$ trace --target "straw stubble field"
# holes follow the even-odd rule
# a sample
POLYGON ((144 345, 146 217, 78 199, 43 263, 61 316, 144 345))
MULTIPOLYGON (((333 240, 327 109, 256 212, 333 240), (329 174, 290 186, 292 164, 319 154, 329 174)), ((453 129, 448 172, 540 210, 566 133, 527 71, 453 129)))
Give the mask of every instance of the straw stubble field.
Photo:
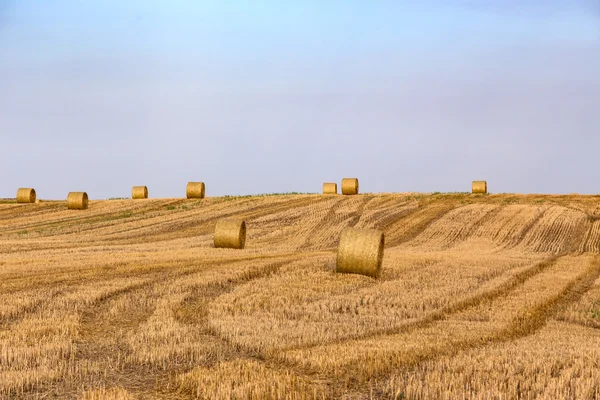
POLYGON ((67 210, 64 201, 33 204, 0 204, 0 398, 163 399, 196 398, 268 399, 361 398, 600 398, 600 197, 443 194, 365 194, 354 196, 291 195, 229 198, 91 201, 86 211, 67 210), (380 279, 333 272, 340 233, 346 227, 382 229, 386 234, 386 247, 380 279), (221 217, 247 220, 247 242, 244 250, 213 248, 212 232, 221 217))

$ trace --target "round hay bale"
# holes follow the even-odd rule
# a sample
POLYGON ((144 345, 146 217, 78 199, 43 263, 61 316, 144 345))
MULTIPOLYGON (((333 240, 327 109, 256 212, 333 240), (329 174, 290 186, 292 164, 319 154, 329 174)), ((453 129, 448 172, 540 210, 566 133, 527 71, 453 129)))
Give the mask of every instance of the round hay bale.
POLYGON ((246 233, 246 223, 242 220, 236 220, 224 219, 218 221, 215 227, 214 238, 214 247, 219 248, 225 248, 242 249, 245 247, 246 233))
POLYGON ((76 209, 83 210, 88 208, 88 196, 86 192, 69 192, 67 199, 67 209, 76 209))
POLYGON ((148 190, 146 186, 134 186, 132 189, 132 199, 147 199, 148 197, 148 190))
POLYGON ((186 197, 189 199, 193 198, 197 198, 201 199, 205 197, 205 186, 204 182, 188 182, 187 186, 186 187, 186 197))
POLYGON ((337 183, 323 183, 323 194, 337 194, 337 183))
POLYGON ((487 182, 485 181, 473 181, 472 184, 472 193, 477 194, 487 194, 487 182))
POLYGON ((347 195, 354 195, 358 194, 359 190, 359 183, 357 178, 343 178, 342 181, 342 194, 347 195))
POLYGON ((17 203, 35 203, 36 201, 36 191, 32 188, 19 188, 17 191, 17 197, 16 195, 17 203))
POLYGON ((341 273, 350 273, 361 274, 377 278, 380 273, 383 258, 384 248, 384 234, 382 231, 370 229, 363 229, 347 228, 342 231, 338 248, 336 263, 336 272, 341 273))

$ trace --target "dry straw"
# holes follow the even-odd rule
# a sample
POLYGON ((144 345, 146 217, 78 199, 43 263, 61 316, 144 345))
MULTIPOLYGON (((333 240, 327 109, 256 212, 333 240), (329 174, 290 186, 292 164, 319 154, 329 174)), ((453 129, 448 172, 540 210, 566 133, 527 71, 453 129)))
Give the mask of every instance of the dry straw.
POLYGON ((17 203, 35 203, 36 201, 36 193, 34 189, 32 188, 19 188, 17 191, 17 203))
POLYGON ((201 199, 205 197, 205 186, 204 182, 188 182, 187 186, 186 187, 186 197, 189 199, 193 198, 197 198, 201 199))
POLYGON ((359 190, 359 183, 357 178, 343 178, 342 181, 342 194, 347 195, 353 195, 358 194, 359 190))
POLYGON ((86 192, 69 192, 67 199, 67 209, 76 209, 83 210, 88 208, 88 196, 86 192))
POLYGON ((378 230, 347 228, 342 231, 338 248, 336 263, 336 272, 361 274, 373 277, 378 277, 380 273, 384 250, 384 233, 378 230))
POLYGON ((132 189, 132 199, 147 199, 148 197, 148 190, 146 186, 134 186, 132 189))
POLYGON ((246 223, 242 220, 236 220, 224 219, 218 221, 215 227, 214 238, 214 247, 219 248, 227 248, 242 249, 245 247, 246 233, 246 223))
POLYGON ((323 183, 323 194, 337 194, 337 183, 323 183))
POLYGON ((486 194, 487 192, 487 182, 485 181, 473 181, 472 184, 472 193, 486 194))

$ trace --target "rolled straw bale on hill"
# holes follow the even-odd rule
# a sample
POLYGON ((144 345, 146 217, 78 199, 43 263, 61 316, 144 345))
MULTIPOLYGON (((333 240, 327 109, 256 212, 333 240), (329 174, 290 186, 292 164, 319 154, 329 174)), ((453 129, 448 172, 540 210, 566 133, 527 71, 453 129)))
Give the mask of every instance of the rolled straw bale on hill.
POLYGON ((485 181, 473 181, 472 184, 472 193, 485 194, 487 193, 487 182, 485 181))
POLYGON ((132 189, 132 199, 147 199, 148 197, 148 191, 147 186, 134 186, 132 189))
POLYGON ((32 188, 19 188, 17 191, 17 197, 16 195, 17 203, 35 203, 36 201, 36 191, 32 188))
POLYGON ((205 197, 205 186, 204 182, 188 182, 187 186, 186 187, 186 197, 189 199, 193 198, 197 198, 201 199, 205 197))
POLYGON ((323 194, 337 194, 337 183, 323 183, 323 194))
POLYGON ((358 194, 359 190, 359 183, 357 178, 343 178, 342 181, 342 194, 347 195, 353 195, 358 194))
POLYGON ((223 219, 218 221, 215 227, 214 238, 214 247, 219 248, 225 248, 242 249, 245 247, 246 235, 246 224, 244 220, 223 219))
POLYGON ((345 228, 341 233, 336 262, 336 272, 361 274, 373 277, 378 277, 380 273, 384 251, 384 232, 372 229, 365 229, 345 228))
POLYGON ((86 192, 69 192, 67 199, 67 209, 75 209, 84 210, 88 208, 88 196, 86 192))

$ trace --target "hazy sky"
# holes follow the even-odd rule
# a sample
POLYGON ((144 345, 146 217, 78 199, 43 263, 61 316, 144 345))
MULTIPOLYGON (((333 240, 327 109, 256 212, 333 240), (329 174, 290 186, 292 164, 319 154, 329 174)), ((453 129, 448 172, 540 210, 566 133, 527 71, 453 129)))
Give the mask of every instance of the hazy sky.
POLYGON ((69 191, 86 190, 92 199, 130 196, 133 185, 148 185, 150 197, 181 197, 188 181, 205 181, 208 195, 295 191, 320 192, 322 182, 358 176, 362 191, 469 191, 472 179, 487 179, 490 192, 600 193, 600 3, 595 0, 282 0, 192 1, 105 0, 99 1, 51 0, 0 0, 0 197, 14 197, 18 187, 35 187, 40 198, 65 198, 69 191))

